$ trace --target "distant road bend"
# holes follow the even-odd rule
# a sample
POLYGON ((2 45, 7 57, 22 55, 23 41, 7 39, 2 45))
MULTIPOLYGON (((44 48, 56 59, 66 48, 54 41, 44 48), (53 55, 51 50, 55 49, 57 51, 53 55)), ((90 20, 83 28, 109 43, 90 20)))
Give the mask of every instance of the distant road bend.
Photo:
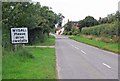
POLYGON ((87 45, 76 41, 72 40, 65 36, 56 35, 56 49, 57 63, 57 67, 59 79, 118 79, 118 55, 111 52, 105 51, 92 46, 87 45))

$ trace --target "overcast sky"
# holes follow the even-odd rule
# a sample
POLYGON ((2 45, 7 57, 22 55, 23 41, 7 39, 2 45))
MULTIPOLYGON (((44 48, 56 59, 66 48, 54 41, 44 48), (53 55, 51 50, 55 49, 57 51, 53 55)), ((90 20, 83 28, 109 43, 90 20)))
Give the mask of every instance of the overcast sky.
POLYGON ((31 0, 35 2, 39 2, 42 4, 40 5, 52 7, 52 10, 57 13, 61 13, 65 16, 65 20, 70 19, 68 20, 77 21, 84 19, 86 16, 90 15, 88 16, 93 16, 94 18, 99 19, 99 17, 106 17, 108 13, 109 14, 114 13, 118 10, 118 3, 120 0, 31 0))

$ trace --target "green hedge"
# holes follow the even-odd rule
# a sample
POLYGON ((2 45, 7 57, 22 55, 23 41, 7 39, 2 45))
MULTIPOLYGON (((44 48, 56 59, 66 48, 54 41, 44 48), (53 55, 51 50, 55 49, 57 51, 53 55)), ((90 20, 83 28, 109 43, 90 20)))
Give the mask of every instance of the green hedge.
POLYGON ((119 32, 118 34, 119 30, 118 27, 118 23, 116 22, 109 24, 104 24, 91 27, 86 27, 82 29, 81 33, 84 34, 89 35, 102 36, 111 36, 115 35, 118 36, 119 32))

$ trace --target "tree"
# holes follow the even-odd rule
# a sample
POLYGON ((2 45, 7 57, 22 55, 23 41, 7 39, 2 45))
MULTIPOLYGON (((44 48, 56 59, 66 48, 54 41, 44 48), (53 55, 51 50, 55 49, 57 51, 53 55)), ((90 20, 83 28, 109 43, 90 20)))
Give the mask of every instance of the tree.
POLYGON ((85 19, 79 21, 78 24, 80 30, 80 32, 83 27, 88 27, 98 25, 98 22, 94 17, 90 16, 86 16, 85 19))
POLYGON ((49 32, 53 29, 54 29, 55 24, 61 21, 61 16, 63 19, 62 15, 58 15, 51 10, 50 9, 49 7, 45 6, 41 6, 40 3, 36 2, 38 3, 24 2, 3 2, 2 7, 2 12, 3 10, 2 15, 3 13, 2 22, 3 20, 2 24, 3 28, 2 29, 3 33, 2 31, 3 42, 4 40, 3 45, 3 47, 6 48, 11 45, 10 40, 10 28, 15 27, 28 27, 29 35, 29 39, 30 43, 34 43, 35 42, 39 39, 39 40, 43 41, 47 33, 48 36, 49 34, 49 32))
POLYGON ((90 16, 86 16, 88 17, 85 17, 84 22, 85 26, 88 27, 93 26, 98 24, 98 22, 95 18, 94 20, 94 17, 90 16))
POLYGON ((119 12, 117 11, 116 13, 108 14, 107 17, 102 18, 100 17, 98 21, 99 23, 99 24, 112 23, 116 21, 117 21, 118 16, 119 12))
POLYGON ((58 20, 58 26, 61 27, 62 27, 62 22, 63 18, 66 18, 60 13, 58 14, 58 18, 59 22, 58 20))
POLYGON ((72 30, 72 23, 68 20, 67 24, 65 28, 65 29, 67 32, 72 30))

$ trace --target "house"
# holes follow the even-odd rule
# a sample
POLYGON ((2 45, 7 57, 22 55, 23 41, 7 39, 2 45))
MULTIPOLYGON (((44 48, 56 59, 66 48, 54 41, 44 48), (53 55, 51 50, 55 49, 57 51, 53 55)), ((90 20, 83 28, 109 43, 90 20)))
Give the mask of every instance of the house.
POLYGON ((78 25, 78 21, 71 21, 72 27, 72 28, 75 27, 77 29, 79 29, 78 25))
POLYGON ((64 31, 64 27, 59 27, 61 26, 56 25, 56 30, 55 31, 57 35, 59 35, 63 34, 64 31))
MULTIPOLYGON (((78 25, 78 21, 69 21, 67 22, 71 23, 71 28, 76 27, 74 28, 79 29, 78 25)), ((68 23, 67 23, 62 27, 67 27, 68 23)))

